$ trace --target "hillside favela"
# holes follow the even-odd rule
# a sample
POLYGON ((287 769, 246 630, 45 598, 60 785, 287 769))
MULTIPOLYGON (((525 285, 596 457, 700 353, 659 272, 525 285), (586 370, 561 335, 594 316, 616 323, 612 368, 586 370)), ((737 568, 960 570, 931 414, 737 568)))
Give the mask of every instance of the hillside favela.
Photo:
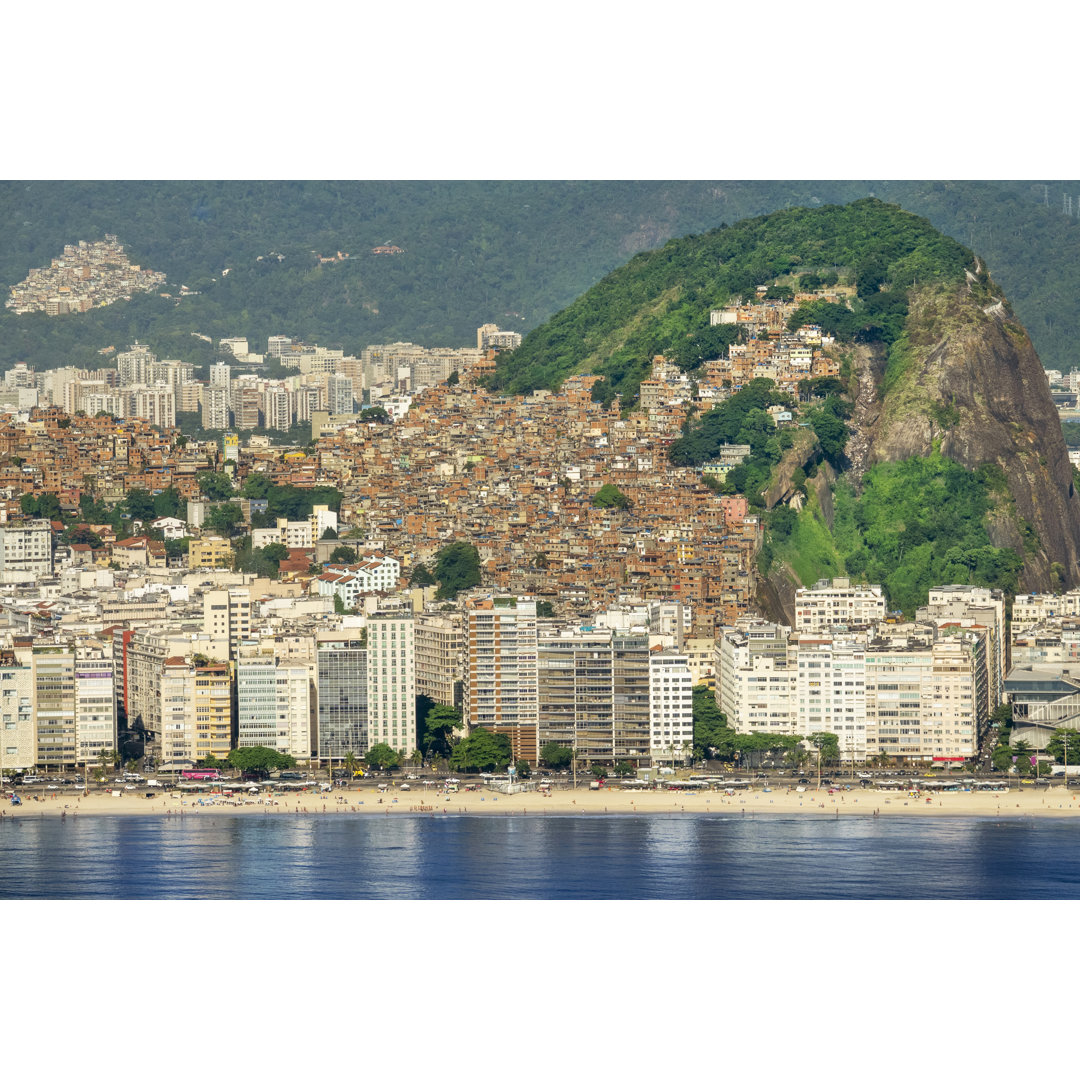
POLYGON ((1051 183, 881 184, 875 186, 683 185, 426 185, 397 207, 392 186, 324 185, 125 185, 125 198, 90 216, 63 184, 0 185, 6 251, 0 394, 0 694, 3 819, 71 830, 78 819, 153 820, 188 829, 218 820, 347 816, 389 829, 393 820, 619 817, 816 820, 1047 818, 1047 829, 1078 812, 1071 777, 1080 784, 1080 362, 1075 361, 1075 300, 1050 319, 1042 286, 1025 261, 1044 233, 1065 277, 1076 273, 1080 220, 1051 183), (483 244, 440 229, 455 201, 483 244), (330 190, 339 208, 310 223, 297 210, 330 190), (985 204, 997 239, 985 246, 970 219, 985 204), (522 239, 533 205, 546 216, 522 239))

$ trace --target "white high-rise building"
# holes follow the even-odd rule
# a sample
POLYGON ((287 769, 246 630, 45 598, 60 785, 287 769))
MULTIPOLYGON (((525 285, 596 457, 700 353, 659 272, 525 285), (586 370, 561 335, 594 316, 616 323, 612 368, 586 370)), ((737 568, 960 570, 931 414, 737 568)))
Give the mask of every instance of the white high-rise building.
POLYGON ((345 375, 332 374, 327 376, 327 401, 329 412, 333 414, 348 414, 354 412, 354 396, 352 379, 345 375))
POLYGON ((226 589, 206 590, 203 595, 203 630, 208 637, 221 643, 228 656, 235 658, 240 644, 251 637, 253 606, 249 588, 233 587, 226 589))
POLYGON ((172 388, 164 385, 135 387, 132 395, 131 416, 143 419, 163 429, 176 426, 176 397, 172 388))
POLYGON ((791 663, 788 653, 789 627, 748 619, 741 620, 737 627, 725 630, 718 651, 716 694, 718 705, 736 731, 746 733, 794 734, 796 730, 795 685, 796 667, 791 663))
POLYGON ((77 645, 75 651, 76 754, 77 764, 95 765, 104 751, 110 757, 117 748, 117 723, 112 648, 97 642, 85 642, 77 645))
POLYGON ((201 419, 202 427, 207 430, 227 430, 230 425, 230 411, 229 406, 230 396, 228 386, 212 385, 201 387, 201 419))
POLYGON ((400 608, 379 610, 367 619, 368 747, 384 742, 404 757, 410 756, 416 749, 416 709, 415 632, 412 610, 404 605, 400 608))
POLYGON ((314 690, 315 668, 313 663, 274 657, 251 647, 243 647, 236 668, 238 746, 265 746, 304 760, 311 757, 314 728, 314 690))
POLYGON ((670 761, 673 765, 684 762, 690 757, 693 744, 693 681, 687 657, 673 650, 665 649, 649 654, 649 673, 650 749, 653 762, 670 761))
POLYGON ((288 431, 292 425, 293 413, 291 394, 282 384, 271 384, 264 389, 262 407, 265 428, 283 431, 288 431))
POLYGON ((808 633, 789 639, 795 676, 796 733, 804 737, 820 733, 836 734, 842 760, 865 761, 867 748, 865 641, 855 636, 812 635, 808 633))
POLYGON ((124 387, 145 384, 149 381, 149 366, 156 362, 156 356, 149 351, 148 347, 136 343, 130 350, 117 354, 117 367, 119 386, 124 387))

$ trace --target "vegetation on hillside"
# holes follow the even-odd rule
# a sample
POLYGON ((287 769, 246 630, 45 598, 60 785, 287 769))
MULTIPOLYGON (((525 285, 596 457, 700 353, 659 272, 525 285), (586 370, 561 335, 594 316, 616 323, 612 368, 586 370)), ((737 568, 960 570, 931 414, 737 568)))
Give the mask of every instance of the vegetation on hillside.
POLYGON ((892 342, 906 317, 905 291, 914 282, 959 281, 974 255, 933 228, 929 222, 871 198, 842 206, 788 210, 671 241, 658 250, 638 255, 597 284, 549 322, 528 335, 517 350, 500 356, 492 386, 514 392, 555 386, 574 371, 589 370, 602 375, 627 406, 633 402, 654 356, 670 354, 685 366, 696 366, 725 352, 728 341, 709 326, 709 311, 736 298, 751 299, 760 285, 772 285, 784 275, 839 273, 858 284, 859 300, 843 327, 845 338, 892 342))
POLYGON ((919 605, 925 604, 930 585, 977 584, 1015 591, 1023 560, 1015 551, 992 546, 984 523, 995 499, 1007 496, 1006 480, 998 467, 986 464, 972 471, 935 453, 932 457, 876 465, 864 475, 862 495, 857 500, 848 485, 840 483, 834 494, 835 514, 833 537, 846 572, 859 579, 883 583, 891 606, 911 616, 919 605))

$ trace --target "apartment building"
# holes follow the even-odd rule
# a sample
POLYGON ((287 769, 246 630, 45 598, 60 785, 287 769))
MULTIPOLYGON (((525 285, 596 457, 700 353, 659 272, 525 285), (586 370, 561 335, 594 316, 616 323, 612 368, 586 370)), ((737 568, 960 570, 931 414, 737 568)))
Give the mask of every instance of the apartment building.
POLYGON ((34 685, 32 654, 30 639, 19 639, 8 636, 0 651, 0 724, 2 728, 2 742, 0 746, 0 768, 32 770, 37 764, 37 738, 33 703, 34 685))
POLYGON ((462 704, 463 678, 463 667, 465 644, 462 613, 458 612, 426 612, 416 615, 414 635, 416 660, 416 694, 425 696, 438 704, 460 708, 462 704))
POLYGON ((400 573, 400 562, 392 557, 386 556, 382 558, 368 559, 356 565, 344 566, 330 566, 317 578, 317 593, 321 595, 340 597, 346 609, 357 607, 363 595, 378 592, 390 592, 396 588, 400 573))
POLYGON ((350 414, 354 412, 354 391, 352 379, 345 375, 332 374, 327 377, 326 386, 326 392, 327 408, 331 414, 350 414))
POLYGON ((34 645, 32 654, 33 668, 33 709, 37 747, 37 765, 49 767, 73 767, 78 763, 77 709, 75 687, 75 651, 69 645, 34 645))
POLYGON ((111 646, 98 642, 87 641, 75 644, 76 761, 78 765, 98 763, 103 752, 111 757, 117 746, 117 720, 114 669, 111 646))
POLYGON ((987 692, 987 707, 990 712, 1002 702, 1004 681, 1008 667, 1008 642, 1006 632, 1005 597, 1002 590, 979 586, 947 585, 929 589, 927 606, 916 611, 916 621, 932 620, 937 626, 953 625, 982 632, 986 638, 987 692))
MULTIPOLYGON (((189 542, 188 563, 191 570, 231 567, 234 559, 233 547, 227 538, 212 536, 208 536, 200 539, 193 539, 189 542)), ((189 504, 189 523, 191 516, 191 504, 189 504)))
POLYGON ((740 620, 736 627, 724 629, 717 652, 715 695, 720 709, 739 733, 759 732, 777 734, 795 734, 798 716, 793 710, 797 667, 792 666, 788 653, 789 627, 753 619, 740 620))
POLYGON ((234 734, 231 672, 228 664, 203 664, 190 656, 168 656, 163 662, 160 683, 161 691, 159 756, 161 769, 175 770, 193 765, 209 756, 224 760, 232 747, 234 734))
POLYGON ((404 607, 378 610, 367 618, 368 645, 367 654, 368 745, 386 744, 406 758, 416 750, 416 695, 415 628, 411 609, 404 607))
POLYGON ((52 528, 48 520, 31 520, 18 525, 10 524, 0 527, 0 583, 32 582, 53 572, 52 528))
POLYGON ((1080 617, 1080 589, 1075 589, 1061 594, 1017 594, 1013 601, 1011 631, 1013 639, 1037 624, 1051 618, 1080 617))
POLYGON ((982 719, 976 706, 979 657, 978 637, 964 633, 931 641, 931 636, 872 640, 866 649, 867 752, 922 762, 966 760, 976 754, 982 719))
POLYGON ((252 646, 242 646, 236 666, 237 720, 237 746, 265 746, 306 761, 312 756, 315 730, 315 664, 308 662, 281 658, 252 646))
POLYGON ((465 613, 466 653, 464 700, 466 728, 484 727, 509 735, 515 758, 538 760, 537 729, 537 629, 536 602, 509 596, 500 596, 467 603, 465 613))
POLYGON ((810 588, 797 589, 795 600, 795 630, 816 632, 837 625, 864 626, 884 620, 886 613, 886 603, 881 585, 869 584, 852 585, 846 577, 831 580, 823 579, 810 588))
POLYGON ((201 422, 204 429, 211 430, 226 430, 230 425, 230 394, 228 385, 216 385, 211 381, 211 385, 201 387, 201 422))
POLYGON ((350 751, 359 758, 368 750, 368 652, 359 635, 341 632, 319 636, 316 647, 318 720, 317 725, 318 759, 341 762, 350 751))
POLYGON ((222 654, 235 659, 240 644, 251 637, 253 628, 253 607, 250 590, 241 586, 225 589, 209 589, 203 592, 203 631, 208 638, 221 643, 222 654))
POLYGON ((650 652, 647 634, 640 632, 581 628, 539 633, 537 651, 538 719, 538 747, 553 743, 575 751, 580 766, 603 765, 609 767, 622 761, 638 766, 647 765, 655 756, 651 748, 651 732, 663 732, 664 700, 659 694, 655 717, 650 710, 650 652))
POLYGON ((854 635, 839 636, 804 633, 789 638, 789 653, 795 677, 791 684, 794 693, 793 712, 796 733, 804 737, 826 732, 836 734, 842 759, 864 761, 867 755, 867 733, 865 639, 854 635))
POLYGON ((654 762, 669 761, 674 765, 686 762, 690 757, 693 745, 693 678, 687 657, 673 649, 652 650, 649 659, 649 739, 651 755, 654 762))

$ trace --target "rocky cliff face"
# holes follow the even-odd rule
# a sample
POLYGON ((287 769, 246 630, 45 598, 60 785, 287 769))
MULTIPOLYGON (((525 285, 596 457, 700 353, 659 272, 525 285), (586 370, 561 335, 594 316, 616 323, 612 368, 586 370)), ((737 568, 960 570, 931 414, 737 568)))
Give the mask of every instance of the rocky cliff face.
POLYGON ((913 295, 906 333, 886 372, 864 355, 862 385, 884 394, 874 409, 862 402, 868 422, 864 430, 866 465, 929 454, 937 444, 942 454, 970 469, 989 462, 997 463, 1006 474, 1012 505, 1001 506, 988 523, 992 544, 1013 547, 1026 558, 1021 587, 1030 590, 1049 590, 1059 582, 1080 586, 1080 496, 1074 489, 1071 467, 1044 371, 1028 337, 988 278, 979 269, 959 291, 924 290, 913 295), (1028 522, 1039 538, 1041 551, 1024 550, 1023 523, 1028 522))

